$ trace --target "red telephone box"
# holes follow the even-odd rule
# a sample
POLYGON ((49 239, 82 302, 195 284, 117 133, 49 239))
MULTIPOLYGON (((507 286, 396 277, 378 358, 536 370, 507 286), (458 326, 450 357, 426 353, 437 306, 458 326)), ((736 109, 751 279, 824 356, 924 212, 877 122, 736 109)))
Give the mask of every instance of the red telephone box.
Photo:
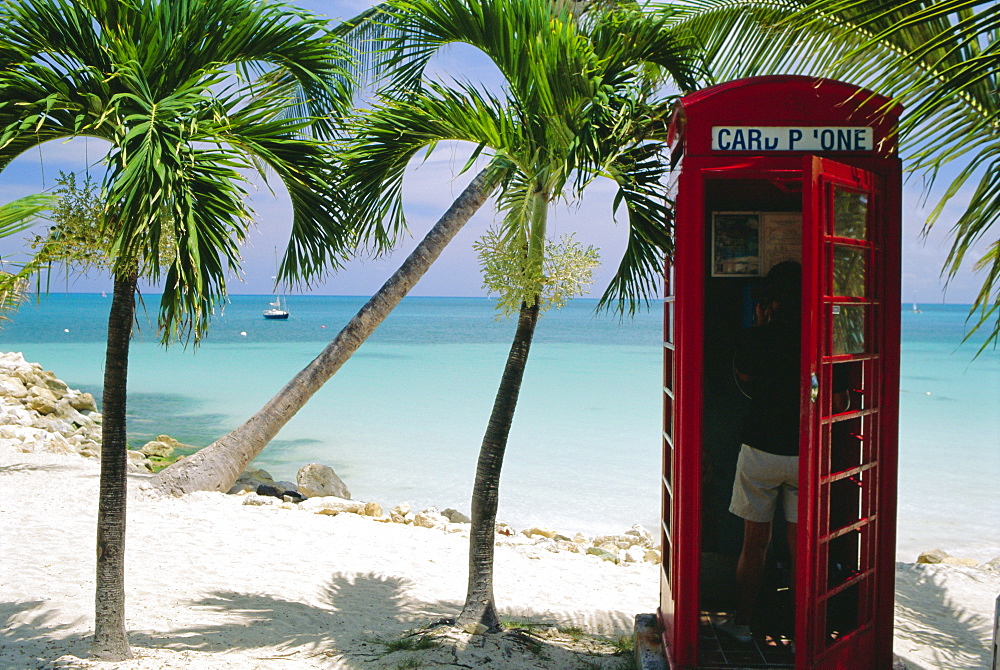
POLYGON ((675 159, 681 161, 676 198, 675 253, 667 269, 664 332, 661 621, 666 654, 672 668, 891 669, 894 584, 900 294, 900 170, 895 133, 900 107, 874 93, 837 81, 794 76, 769 76, 729 82, 681 98, 671 126, 675 159), (711 622, 733 608, 736 562, 742 540, 743 521, 728 512, 745 403, 731 374, 735 337, 753 321, 753 291, 773 264, 790 258, 803 265, 799 488, 795 575, 790 575, 788 550, 777 538, 772 543, 751 644, 717 633, 711 622), (833 408, 833 377, 849 392, 849 406, 833 408))

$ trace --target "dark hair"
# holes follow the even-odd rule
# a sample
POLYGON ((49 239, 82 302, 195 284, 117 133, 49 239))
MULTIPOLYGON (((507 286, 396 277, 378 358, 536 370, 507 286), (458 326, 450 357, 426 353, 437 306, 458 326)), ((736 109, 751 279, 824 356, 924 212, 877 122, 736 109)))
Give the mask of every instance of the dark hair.
POLYGON ((802 266, 796 261, 783 261, 772 267, 765 278, 761 297, 762 301, 777 303, 779 310, 799 310, 801 302, 802 266))

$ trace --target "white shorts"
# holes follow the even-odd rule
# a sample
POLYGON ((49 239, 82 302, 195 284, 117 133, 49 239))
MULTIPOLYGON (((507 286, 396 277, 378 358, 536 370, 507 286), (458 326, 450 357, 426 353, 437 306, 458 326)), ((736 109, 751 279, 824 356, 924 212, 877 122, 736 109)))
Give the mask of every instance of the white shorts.
POLYGON ((730 512, 746 520, 763 523, 772 521, 776 510, 778 493, 782 493, 784 513, 787 522, 797 523, 798 501, 798 456, 785 456, 772 454, 743 444, 739 455, 730 508, 730 512))

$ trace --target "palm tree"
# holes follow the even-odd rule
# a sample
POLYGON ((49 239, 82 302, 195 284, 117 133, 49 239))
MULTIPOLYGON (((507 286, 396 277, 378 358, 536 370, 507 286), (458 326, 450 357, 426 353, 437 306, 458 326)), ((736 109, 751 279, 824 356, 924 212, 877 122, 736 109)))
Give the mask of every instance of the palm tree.
POLYGON ((506 79, 506 101, 472 86, 428 84, 409 95, 386 97, 367 114, 349 162, 349 180, 363 199, 382 202, 387 215, 398 216, 402 171, 416 153, 443 140, 467 141, 504 162, 506 169, 499 198, 503 221, 500 238, 506 251, 523 259, 508 279, 517 297, 518 325, 480 451, 473 494, 469 586, 459 624, 471 629, 496 631, 500 628, 492 588, 494 532, 501 464, 541 304, 547 212, 556 198, 575 198, 597 177, 610 177, 619 184, 619 198, 627 204, 630 232, 629 244, 616 277, 602 299, 623 308, 652 293, 670 247, 669 211, 661 178, 667 169, 658 145, 647 143, 662 131, 669 106, 663 98, 650 102, 656 82, 648 77, 650 65, 661 66, 682 88, 693 85, 691 53, 686 43, 669 30, 667 13, 647 14, 633 8, 597 9, 579 22, 567 7, 540 0, 411 0, 385 6, 397 31, 392 67, 402 79, 418 80, 428 59, 442 46, 458 40, 473 45, 491 58, 506 79))
POLYGON ((284 277, 309 276, 338 259, 364 231, 343 230, 336 222, 337 191, 329 167, 329 150, 299 132, 316 119, 330 125, 327 114, 344 109, 347 84, 338 65, 347 53, 320 20, 285 5, 244 0, 26 0, 0 6, 0 169, 26 149, 48 140, 86 135, 108 141, 103 234, 114 277, 114 295, 109 316, 103 403, 104 420, 97 542, 97 579, 93 656, 111 661, 132 657, 124 629, 124 548, 126 480, 125 408, 128 355, 138 277, 163 282, 159 319, 164 343, 180 337, 198 339, 205 333, 213 308, 225 295, 225 272, 238 269, 238 248, 251 222, 244 171, 266 166, 289 189, 294 211, 291 239, 282 270, 284 277), (297 108, 290 103, 296 86, 308 93, 308 104, 297 108))
POLYGON ((764 3, 753 0, 683 0, 679 3, 681 24, 696 33, 708 52, 708 67, 717 80, 772 73, 824 75, 851 81, 896 99, 906 110, 899 126, 903 156, 912 171, 924 174, 929 188, 947 165, 955 174, 925 223, 925 232, 939 220, 949 202, 967 188, 973 194, 952 228, 953 242, 942 273, 950 280, 966 262, 973 246, 987 241, 986 251, 972 264, 985 278, 972 308, 973 326, 969 335, 985 325, 988 329, 984 347, 1000 338, 1000 238, 987 238, 1000 219, 1000 17, 994 2, 979 0, 902 0, 780 0, 764 3))

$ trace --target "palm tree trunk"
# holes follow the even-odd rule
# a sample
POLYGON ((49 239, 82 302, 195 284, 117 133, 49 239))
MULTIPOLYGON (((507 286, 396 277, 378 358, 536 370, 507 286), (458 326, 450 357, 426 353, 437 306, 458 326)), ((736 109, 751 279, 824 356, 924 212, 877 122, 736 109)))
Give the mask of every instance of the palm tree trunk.
POLYGON ((118 661, 133 658, 126 634, 124 622, 125 597, 124 582, 127 484, 126 403, 129 347, 135 307, 136 272, 132 272, 126 277, 116 277, 111 308, 109 316, 102 407, 103 414, 99 503, 98 507, 95 612, 95 633, 91 649, 92 656, 101 660, 118 661))
POLYGON ((488 198, 499 181, 499 172, 494 164, 486 168, 475 177, 399 268, 313 361, 281 389, 265 406, 238 428, 187 458, 181 460, 159 472, 152 480, 152 485, 161 492, 179 495, 199 490, 227 491, 247 466, 267 445, 279 431, 340 368, 375 330, 423 275, 457 233, 488 198))
POLYGON ((469 563, 469 577, 466 601, 458 620, 459 627, 481 624, 490 632, 498 632, 500 625, 493 594, 494 539, 500 475, 505 451, 532 340, 539 314, 539 307, 536 301, 533 305, 521 304, 518 323, 480 451, 472 498, 469 563))

